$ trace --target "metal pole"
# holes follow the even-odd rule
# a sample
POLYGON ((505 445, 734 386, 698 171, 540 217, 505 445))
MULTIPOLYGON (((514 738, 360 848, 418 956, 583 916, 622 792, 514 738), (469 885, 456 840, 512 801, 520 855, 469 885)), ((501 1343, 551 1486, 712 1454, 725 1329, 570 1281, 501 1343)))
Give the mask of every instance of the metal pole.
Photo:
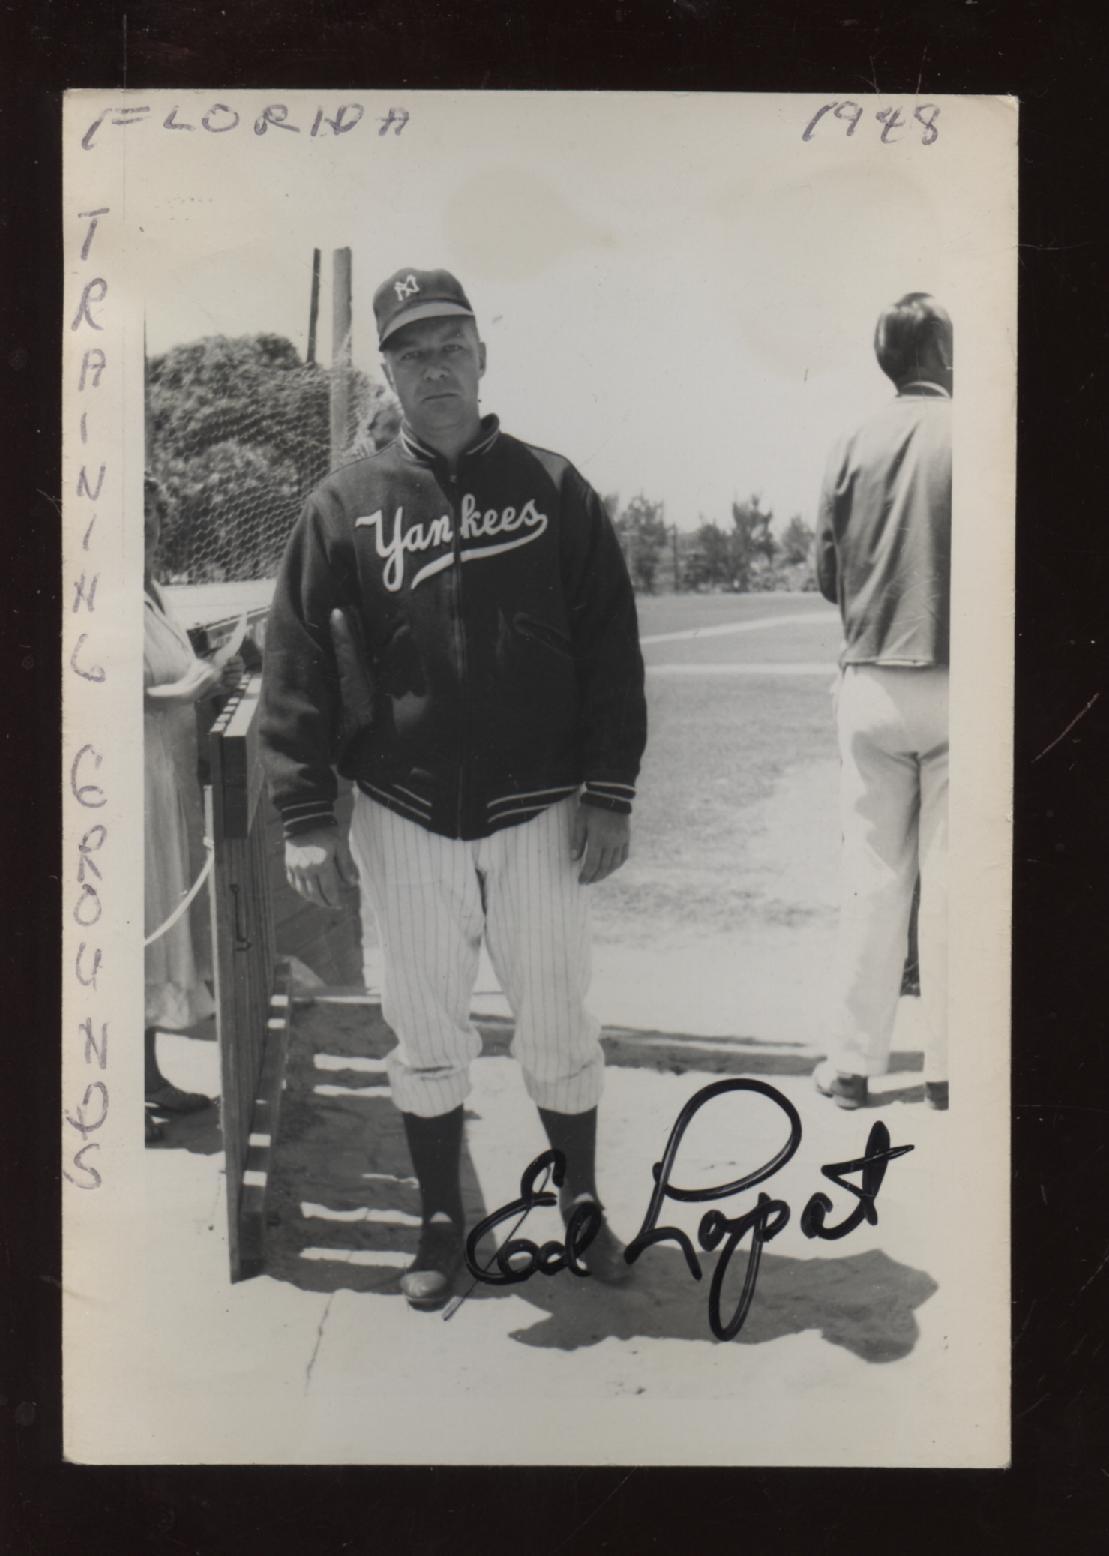
POLYGON ((330 395, 330 452, 332 470, 342 461, 350 442, 350 421, 351 399, 350 388, 352 305, 352 257, 350 247, 333 250, 332 344, 330 395))
POLYGON ((306 358, 307 365, 314 367, 316 360, 317 327, 319 306, 320 250, 314 247, 313 252, 307 353, 306 358))
POLYGON ((679 592, 680 588, 678 541, 678 529, 675 523, 671 530, 672 540, 674 587, 675 592, 679 592))

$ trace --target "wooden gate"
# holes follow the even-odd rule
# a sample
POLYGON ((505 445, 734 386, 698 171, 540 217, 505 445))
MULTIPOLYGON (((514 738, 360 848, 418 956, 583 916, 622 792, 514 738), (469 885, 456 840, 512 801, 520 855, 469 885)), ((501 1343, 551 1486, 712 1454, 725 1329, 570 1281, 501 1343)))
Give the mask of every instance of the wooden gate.
POLYGON ((261 676, 253 675, 219 716, 209 736, 210 785, 206 792, 207 827, 214 849, 211 900, 213 954, 221 1078, 221 1122, 225 1155, 230 1271, 233 1282, 258 1273, 264 1264, 265 1200, 278 1122, 291 1012, 289 967, 276 954, 266 841, 266 805, 257 748, 257 711, 261 676))

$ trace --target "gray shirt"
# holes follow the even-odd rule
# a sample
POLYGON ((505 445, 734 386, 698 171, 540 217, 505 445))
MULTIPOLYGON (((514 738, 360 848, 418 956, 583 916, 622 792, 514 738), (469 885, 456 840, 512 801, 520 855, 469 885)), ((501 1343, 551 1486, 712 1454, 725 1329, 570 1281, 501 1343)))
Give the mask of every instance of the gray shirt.
POLYGON ((817 545, 818 583, 825 598, 840 605, 845 639, 841 662, 914 666, 947 665, 949 656, 951 521, 951 399, 939 385, 920 383, 905 386, 891 402, 833 447, 821 492, 817 545))

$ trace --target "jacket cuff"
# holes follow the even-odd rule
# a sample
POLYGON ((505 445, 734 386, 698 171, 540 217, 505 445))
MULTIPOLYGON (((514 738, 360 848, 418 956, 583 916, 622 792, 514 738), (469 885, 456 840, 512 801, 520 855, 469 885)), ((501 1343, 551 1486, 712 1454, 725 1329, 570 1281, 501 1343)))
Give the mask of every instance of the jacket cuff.
POLYGON ((580 802, 624 814, 630 814, 636 791, 633 784, 603 780, 586 779, 580 802))
POLYGON ((306 800, 284 804, 278 806, 282 821, 285 839, 290 839, 309 831, 329 827, 336 827, 337 823, 332 804, 325 800, 306 800))

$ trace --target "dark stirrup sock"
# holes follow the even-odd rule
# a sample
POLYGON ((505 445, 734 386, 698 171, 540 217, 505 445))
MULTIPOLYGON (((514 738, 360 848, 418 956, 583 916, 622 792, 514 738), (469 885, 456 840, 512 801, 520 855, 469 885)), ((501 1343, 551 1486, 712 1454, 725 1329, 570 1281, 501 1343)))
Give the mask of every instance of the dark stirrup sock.
POLYGON ((144 1028, 144 1088, 147 1093, 157 1090, 166 1084, 165 1078, 161 1074, 158 1064, 156 1048, 156 1028, 144 1028))
POLYGON ((446 1114, 427 1119, 407 1112, 401 1114, 414 1171, 420 1187, 423 1221, 429 1221, 435 1213, 444 1212, 461 1230, 465 1223, 460 1184, 460 1158, 464 1109, 460 1106, 446 1114))
POLYGON ((562 1151, 567 1163, 563 1192, 568 1201, 584 1194, 598 1200, 595 1178, 595 1163, 597 1112, 596 1108, 578 1114, 566 1114, 540 1108, 539 1114, 552 1148, 562 1151))

